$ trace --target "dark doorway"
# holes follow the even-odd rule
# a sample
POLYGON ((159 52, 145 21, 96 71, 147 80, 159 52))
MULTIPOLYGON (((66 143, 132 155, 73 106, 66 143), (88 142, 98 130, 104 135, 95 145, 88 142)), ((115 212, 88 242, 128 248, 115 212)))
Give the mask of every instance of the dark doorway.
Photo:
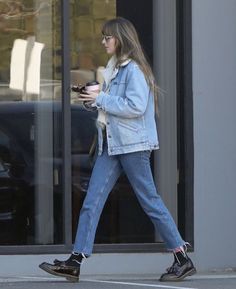
POLYGON ((117 16, 123 17, 130 20, 134 25, 139 35, 141 43, 144 49, 148 59, 151 65, 153 60, 153 37, 152 39, 153 31, 153 16, 152 18, 153 11, 153 7, 152 0, 141 1, 133 0, 117 0, 117 16))
POLYGON ((192 39, 191 35, 192 31, 192 14, 191 16, 192 7, 191 1, 187 0, 178 0, 177 3, 177 77, 177 110, 178 124, 177 128, 178 142, 178 167, 179 173, 178 196, 178 219, 179 229, 184 239, 191 243, 193 246, 193 234, 194 230, 193 225, 194 221, 193 206, 193 195, 194 173, 194 154, 193 131, 193 108, 192 85, 192 39))

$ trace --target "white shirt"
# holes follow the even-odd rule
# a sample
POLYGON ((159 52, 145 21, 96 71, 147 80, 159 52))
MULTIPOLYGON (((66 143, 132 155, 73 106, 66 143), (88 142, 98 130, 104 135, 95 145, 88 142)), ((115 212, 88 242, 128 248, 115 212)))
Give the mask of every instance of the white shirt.
MULTIPOLYGON (((116 56, 112 56, 108 62, 106 67, 102 74, 103 74, 103 76, 105 84, 105 88, 104 92, 110 93, 109 92, 110 84, 111 80, 115 78, 119 70, 120 69, 116 67, 117 60, 116 56)), ((98 116, 97 120, 98 124, 104 128, 105 128, 106 124, 106 114, 103 110, 99 109, 98 112, 98 116)), ((120 66, 124 66, 128 64, 131 60, 132 59, 127 59, 122 63, 121 62, 120 66)))

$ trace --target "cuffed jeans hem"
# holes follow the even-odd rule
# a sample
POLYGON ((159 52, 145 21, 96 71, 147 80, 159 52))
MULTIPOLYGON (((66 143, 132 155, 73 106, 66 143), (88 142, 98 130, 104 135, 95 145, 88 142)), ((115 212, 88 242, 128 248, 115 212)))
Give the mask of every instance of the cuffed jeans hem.
POLYGON ((87 258, 91 256, 91 254, 84 253, 84 251, 83 250, 79 250, 73 249, 72 252, 72 254, 77 254, 75 255, 80 254, 85 256, 85 258, 87 258))
POLYGON ((180 248, 190 246, 191 248, 191 244, 189 242, 183 241, 184 242, 180 245, 172 248, 167 248, 167 251, 171 252, 175 251, 180 248))

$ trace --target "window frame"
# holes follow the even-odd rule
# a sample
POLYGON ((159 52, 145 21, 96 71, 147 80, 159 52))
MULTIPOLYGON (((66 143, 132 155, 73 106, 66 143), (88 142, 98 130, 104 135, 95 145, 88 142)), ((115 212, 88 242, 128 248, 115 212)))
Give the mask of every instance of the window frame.
POLYGON ((178 168, 179 172, 178 197, 178 210, 179 230, 186 240, 191 243, 192 249, 194 245, 194 148, 193 125, 193 104, 192 81, 192 0, 177 0, 177 61, 177 115, 178 125, 177 129, 178 145, 178 168), (180 221, 184 219, 184 224, 180 221))

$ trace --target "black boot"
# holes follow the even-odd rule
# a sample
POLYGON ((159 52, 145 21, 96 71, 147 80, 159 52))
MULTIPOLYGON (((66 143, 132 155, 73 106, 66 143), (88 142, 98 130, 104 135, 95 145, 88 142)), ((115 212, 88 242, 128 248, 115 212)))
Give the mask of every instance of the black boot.
POLYGON ((87 258, 84 254, 80 254, 72 253, 71 255, 66 261, 54 260, 54 264, 52 264, 45 262, 39 265, 40 268, 50 274, 58 276, 65 277, 68 281, 77 282, 79 281, 80 267, 82 263, 83 259, 87 258))
POLYGON ((167 269, 167 272, 161 275, 160 280, 160 281, 164 282, 168 282, 172 281, 174 282, 183 280, 185 277, 190 276, 196 273, 196 269, 193 264, 191 260, 188 256, 186 252, 183 251, 179 251, 181 252, 174 253, 174 262, 171 267, 167 269))

